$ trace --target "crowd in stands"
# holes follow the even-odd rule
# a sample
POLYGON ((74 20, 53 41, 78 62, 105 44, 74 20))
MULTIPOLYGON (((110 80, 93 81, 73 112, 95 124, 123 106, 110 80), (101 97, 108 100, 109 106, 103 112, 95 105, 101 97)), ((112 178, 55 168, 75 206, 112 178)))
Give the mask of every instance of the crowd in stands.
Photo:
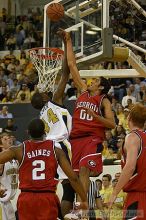
POLYGON ((7 11, 4 7, 1 14, 3 15, 0 18, 0 50, 6 50, 25 49, 29 49, 29 48, 42 46, 42 40, 43 34, 42 36, 43 20, 43 12, 38 7, 34 12, 30 9, 28 9, 28 11, 27 15, 19 16, 15 17, 13 16, 8 16, 7 11))

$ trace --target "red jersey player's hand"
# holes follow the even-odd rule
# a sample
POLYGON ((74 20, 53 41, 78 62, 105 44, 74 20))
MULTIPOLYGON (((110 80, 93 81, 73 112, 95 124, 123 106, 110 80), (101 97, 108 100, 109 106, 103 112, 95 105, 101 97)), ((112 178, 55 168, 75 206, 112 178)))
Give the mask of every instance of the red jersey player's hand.
POLYGON ((68 41, 71 37, 70 36, 70 32, 67 32, 60 28, 59 29, 57 32, 58 35, 62 38, 64 42, 68 41))
POLYGON ((85 111, 86 109, 87 114, 88 114, 94 118, 96 117, 97 119, 97 116, 94 111, 90 108, 84 107, 85 111))

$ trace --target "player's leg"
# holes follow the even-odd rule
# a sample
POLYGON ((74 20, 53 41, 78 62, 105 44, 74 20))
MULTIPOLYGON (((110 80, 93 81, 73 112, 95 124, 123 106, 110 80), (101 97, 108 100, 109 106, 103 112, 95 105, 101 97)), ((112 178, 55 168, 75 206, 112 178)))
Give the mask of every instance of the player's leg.
MULTIPOLYGON (((61 202, 61 212, 63 217, 73 209, 74 195, 74 191, 69 181, 67 176, 65 174, 60 167, 58 167, 57 172, 59 176, 59 180, 63 181, 61 182, 63 189, 63 196, 61 202)), ((66 156, 66 157, 71 164, 71 159, 72 155, 71 150, 71 146, 70 142, 66 139, 62 142, 60 142, 61 147, 64 152, 66 156)))
POLYGON ((33 206, 31 202, 31 193, 21 193, 18 198, 17 205, 18 214, 18 218, 22 220, 29 219, 35 220, 35 211, 33 206))
POLYGON ((38 200, 39 198, 38 205, 40 207, 38 216, 36 220, 54 220, 58 218, 58 208, 60 205, 59 199, 58 198, 56 194, 54 193, 40 193, 40 195, 38 195, 38 200))
POLYGON ((57 219, 58 215, 58 210, 59 200, 56 194, 54 193, 33 193, 31 192, 25 193, 24 192, 19 195, 17 206, 18 206, 18 216, 20 220, 24 220, 28 219, 35 220, 52 220, 57 219))
POLYGON ((73 205, 75 197, 75 193, 74 190, 71 185, 69 181, 70 180, 63 180, 62 183, 63 190, 63 194, 61 204, 61 209, 63 217, 67 214, 72 210, 73 210, 73 205))

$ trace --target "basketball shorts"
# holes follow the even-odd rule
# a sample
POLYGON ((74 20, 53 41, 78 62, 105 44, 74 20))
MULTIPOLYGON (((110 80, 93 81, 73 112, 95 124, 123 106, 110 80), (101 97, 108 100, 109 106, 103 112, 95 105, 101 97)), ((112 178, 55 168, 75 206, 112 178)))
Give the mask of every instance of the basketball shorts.
POLYGON ((102 161, 102 157, 101 153, 103 149, 103 147, 101 143, 102 142, 100 138, 94 137, 90 137, 90 136, 88 137, 84 137, 76 139, 71 139, 70 141, 72 148, 72 166, 74 171, 79 172, 80 168, 82 167, 86 167, 91 171, 95 172, 99 174, 102 173, 103 168, 102 161))
POLYGON ((124 206, 123 219, 126 220, 134 219, 139 220, 146 220, 146 192, 128 192, 125 202, 124 206))
POLYGON ((25 192, 23 192, 19 195, 17 204, 18 216, 20 220, 56 220, 58 216, 58 208, 60 204, 59 205, 59 200, 56 194, 47 192, 48 193, 25 192))
MULTIPOLYGON (((66 157, 71 164, 72 153, 71 152, 71 146, 70 142, 66 139, 61 142, 59 142, 61 146, 61 147, 64 152, 66 156, 66 157)), ((58 178, 60 180, 68 179, 68 178, 59 165, 57 170, 58 178)))

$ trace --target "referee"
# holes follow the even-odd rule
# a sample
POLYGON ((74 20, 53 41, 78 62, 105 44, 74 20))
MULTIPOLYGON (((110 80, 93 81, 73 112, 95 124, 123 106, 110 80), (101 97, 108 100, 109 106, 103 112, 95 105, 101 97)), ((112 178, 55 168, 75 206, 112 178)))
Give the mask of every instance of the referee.
POLYGON ((105 214, 104 211, 104 210, 100 194, 99 193, 98 187, 95 181, 90 181, 90 183, 88 195, 89 211, 89 220, 96 220, 96 214, 94 210, 95 209, 99 209, 101 213, 101 218, 105 220, 106 219, 107 219, 105 214))

